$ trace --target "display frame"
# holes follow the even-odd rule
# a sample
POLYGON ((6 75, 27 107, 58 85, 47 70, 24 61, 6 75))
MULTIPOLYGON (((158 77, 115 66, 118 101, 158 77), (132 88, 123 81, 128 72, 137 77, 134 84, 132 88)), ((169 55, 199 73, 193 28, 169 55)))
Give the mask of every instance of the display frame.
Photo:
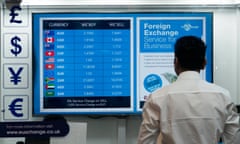
MULTIPOLYGON (((110 18, 113 16, 119 18, 129 17, 134 19, 131 25, 138 25, 136 20, 135 20, 137 16, 142 16, 146 18, 157 17, 161 16, 166 18, 167 17, 172 16, 197 17, 204 17, 207 22, 206 31, 208 34, 205 39, 207 45, 210 50, 207 54, 208 64, 206 68, 207 73, 209 73, 206 78, 209 82, 213 82, 213 45, 212 41, 213 37, 213 12, 157 12, 159 11, 153 12, 146 12, 148 11, 140 12, 109 12, 78 12, 71 13, 73 12, 65 13, 55 12, 47 13, 44 11, 42 12, 32 12, 33 30, 33 61, 34 59, 33 66, 34 70, 33 85, 34 89, 33 90, 33 114, 38 115, 47 114, 51 114, 76 115, 74 114, 81 115, 127 115, 140 114, 143 105, 146 98, 145 96, 140 96, 140 90, 139 83, 143 83, 139 79, 140 74, 139 73, 139 62, 141 53, 137 51, 140 51, 140 45, 136 40, 139 34, 136 29, 136 26, 133 30, 132 36, 134 40, 130 45, 132 46, 130 51, 132 52, 131 61, 131 79, 129 83, 131 84, 130 88, 131 98, 131 108, 126 110, 123 108, 118 108, 114 109, 113 107, 105 109, 89 108, 84 109, 80 108, 73 108, 69 111, 64 108, 51 109, 51 111, 41 111, 39 107, 42 100, 39 99, 39 83, 37 83, 36 79, 39 79, 40 73, 38 73, 39 63, 39 56, 35 57, 37 53, 36 48, 38 44, 36 44, 36 31, 34 31, 34 15, 59 15, 60 18, 63 15, 79 15, 85 18, 90 19, 96 19, 96 17, 103 17, 100 15, 104 15, 104 17, 110 18), (121 14, 123 16, 117 16, 121 14), (133 17, 132 15, 138 15, 133 17)), ((149 92, 147 90, 147 95, 149 92)), ((163 86, 164 84, 160 85, 163 86)))

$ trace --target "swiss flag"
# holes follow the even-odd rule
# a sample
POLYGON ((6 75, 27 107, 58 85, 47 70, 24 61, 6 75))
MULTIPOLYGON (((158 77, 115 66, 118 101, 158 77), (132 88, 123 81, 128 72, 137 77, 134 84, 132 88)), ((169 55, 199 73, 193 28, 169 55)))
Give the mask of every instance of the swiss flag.
POLYGON ((45 56, 54 56, 54 51, 46 51, 45 54, 45 56))
POLYGON ((54 64, 46 64, 45 67, 47 69, 54 69, 54 64))
POLYGON ((54 41, 54 37, 46 37, 45 40, 45 42, 49 43, 53 43, 54 41))

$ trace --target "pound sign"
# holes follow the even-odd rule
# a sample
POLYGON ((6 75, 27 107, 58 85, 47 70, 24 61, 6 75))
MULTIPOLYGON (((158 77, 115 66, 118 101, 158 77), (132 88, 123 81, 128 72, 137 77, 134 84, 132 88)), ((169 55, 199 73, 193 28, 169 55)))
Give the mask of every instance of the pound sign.
POLYGON ((21 41, 22 40, 18 37, 16 36, 12 38, 11 41, 12 46, 14 46, 14 49, 11 49, 11 53, 15 55, 16 56, 21 53, 22 49, 21 45, 20 45, 17 43, 21 41))
POLYGON ((20 11, 22 10, 21 7, 16 5, 17 6, 13 6, 10 10, 12 12, 8 15, 11 16, 10 24, 11 23, 22 23, 22 21, 21 20, 17 20, 14 18, 20 14, 14 12, 17 10, 21 10, 20 11))

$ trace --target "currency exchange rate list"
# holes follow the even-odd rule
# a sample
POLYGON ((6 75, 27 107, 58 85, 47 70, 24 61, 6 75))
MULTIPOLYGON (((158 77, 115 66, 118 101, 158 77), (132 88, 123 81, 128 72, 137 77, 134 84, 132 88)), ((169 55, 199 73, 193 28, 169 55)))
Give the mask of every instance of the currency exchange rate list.
POLYGON ((102 104, 101 107, 130 107, 131 85, 131 41, 130 20, 128 19, 80 19, 73 20, 65 19, 61 19, 59 20, 43 20, 43 41, 43 56, 42 60, 43 66, 44 78, 43 83, 44 87, 43 92, 46 99, 45 106, 48 107, 88 107, 93 106, 97 108, 95 101, 105 101, 105 104, 102 104), (51 102, 49 98, 55 98, 56 102, 51 102), (118 104, 119 99, 123 100, 123 104, 118 104), (92 102, 94 105, 85 104, 92 102), (78 101, 77 104, 72 101, 78 101), (55 104, 58 102, 62 104, 55 104))

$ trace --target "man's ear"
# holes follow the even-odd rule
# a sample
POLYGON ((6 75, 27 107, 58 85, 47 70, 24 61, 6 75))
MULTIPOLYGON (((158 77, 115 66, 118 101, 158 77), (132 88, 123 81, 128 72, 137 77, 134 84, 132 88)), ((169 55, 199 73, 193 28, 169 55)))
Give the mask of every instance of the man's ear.
POLYGON ((204 57, 204 61, 202 65, 202 69, 204 69, 207 63, 206 57, 205 59, 204 57))
POLYGON ((174 64, 176 64, 178 60, 177 61, 177 57, 174 57, 174 64))
POLYGON ((180 71, 181 71, 181 67, 180 67, 178 58, 176 56, 174 59, 174 69, 177 75, 179 75, 180 71))
POLYGON ((179 65, 179 59, 176 57, 174 57, 174 63, 175 65, 179 65))

